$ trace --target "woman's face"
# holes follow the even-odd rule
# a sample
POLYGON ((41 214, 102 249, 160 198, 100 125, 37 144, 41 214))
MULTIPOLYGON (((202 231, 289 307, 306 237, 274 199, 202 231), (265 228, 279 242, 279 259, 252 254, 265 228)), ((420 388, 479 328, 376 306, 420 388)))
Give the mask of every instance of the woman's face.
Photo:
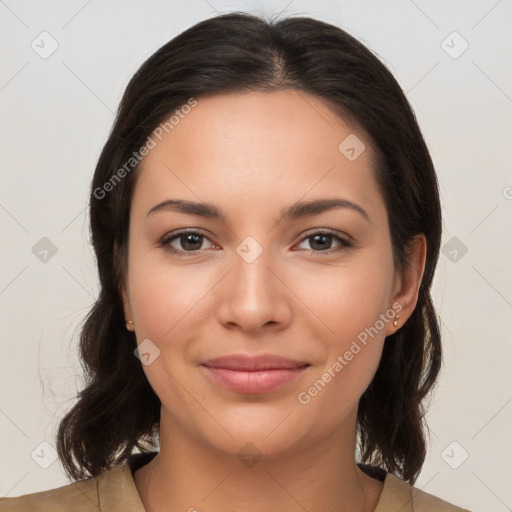
POLYGON ((134 321, 145 373, 163 405, 162 428, 179 429, 199 441, 224 452, 235 453, 250 441, 262 454, 282 454, 318 441, 354 421, 359 399, 371 381, 379 362, 385 337, 394 332, 394 313, 400 311, 401 325, 415 305, 415 285, 401 298, 403 281, 394 270, 387 213, 371 167, 371 149, 365 137, 340 120, 320 99, 293 90, 202 97, 157 144, 144 159, 131 207, 127 279, 123 294, 126 318, 134 321), (204 363, 223 356, 254 356, 262 354, 287 358, 299 363, 294 369, 255 371, 207 368, 204 363), (319 200, 340 201, 337 207, 302 208, 319 200), (185 203, 182 208, 167 202, 171 200, 185 203))

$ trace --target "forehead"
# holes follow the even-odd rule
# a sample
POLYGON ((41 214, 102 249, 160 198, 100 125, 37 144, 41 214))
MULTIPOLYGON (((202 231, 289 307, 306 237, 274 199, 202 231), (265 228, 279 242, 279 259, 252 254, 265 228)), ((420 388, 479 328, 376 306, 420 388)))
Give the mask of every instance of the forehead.
POLYGON ((379 199, 373 171, 373 154, 369 141, 362 132, 337 115, 323 100, 300 91, 286 90, 280 91, 212 95, 198 98, 197 104, 175 119, 174 124, 168 126, 142 163, 136 196, 154 202, 172 197, 185 197, 195 200, 216 197, 221 199, 245 196, 254 206, 261 200, 267 207, 275 200, 289 198, 290 203, 310 196, 330 194, 359 202, 368 203, 379 199))

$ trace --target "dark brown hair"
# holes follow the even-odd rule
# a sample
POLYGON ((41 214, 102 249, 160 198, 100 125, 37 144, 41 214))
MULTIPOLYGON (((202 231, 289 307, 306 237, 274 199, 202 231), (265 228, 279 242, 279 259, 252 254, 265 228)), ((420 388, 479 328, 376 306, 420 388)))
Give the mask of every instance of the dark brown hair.
POLYGON ((415 482, 425 458, 424 400, 434 386, 441 364, 441 343, 438 321, 430 293, 441 237, 441 214, 437 179, 430 156, 411 107, 394 77, 369 49, 338 27, 307 17, 292 17, 270 20, 243 13, 230 13, 205 20, 189 28, 156 51, 139 69, 130 81, 122 98, 114 125, 98 161, 91 188, 90 217, 93 246, 96 254, 101 287, 99 297, 86 318, 80 335, 80 350, 86 381, 76 403, 59 424, 57 451, 67 473, 74 480, 97 475, 127 458, 136 447, 144 452, 157 445, 161 403, 146 379, 141 363, 134 355, 136 337, 126 330, 120 289, 127 267, 127 245, 131 200, 136 181, 138 164, 123 174, 119 171, 161 123, 192 98, 219 93, 288 89, 298 90, 326 101, 339 116, 357 123, 371 142, 376 158, 374 171, 387 208, 395 267, 403 271, 407 263, 408 249, 415 234, 423 233, 427 241, 426 265, 416 308, 404 326, 386 339, 380 364, 373 380, 360 399, 358 414, 358 432, 361 461, 379 466, 411 483, 415 482))

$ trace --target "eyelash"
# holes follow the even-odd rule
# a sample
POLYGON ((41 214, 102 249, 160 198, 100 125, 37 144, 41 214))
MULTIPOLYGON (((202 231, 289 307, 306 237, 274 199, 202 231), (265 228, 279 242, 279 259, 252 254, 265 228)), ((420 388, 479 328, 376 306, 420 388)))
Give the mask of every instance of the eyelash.
MULTIPOLYGON (((341 237, 334 232, 328 229, 320 229, 309 233, 299 241, 300 243, 315 236, 321 235, 330 237, 340 243, 340 247, 323 250, 310 250, 308 252, 323 255, 331 255, 331 254, 344 251, 354 246, 354 244, 341 237)), ((170 243, 184 235, 190 234, 197 235, 205 239, 210 240, 207 236, 199 230, 185 230, 174 234, 171 236, 165 236, 158 241, 158 246, 168 252, 182 257, 193 256, 198 254, 201 250, 190 251, 178 250, 171 246, 170 243)))

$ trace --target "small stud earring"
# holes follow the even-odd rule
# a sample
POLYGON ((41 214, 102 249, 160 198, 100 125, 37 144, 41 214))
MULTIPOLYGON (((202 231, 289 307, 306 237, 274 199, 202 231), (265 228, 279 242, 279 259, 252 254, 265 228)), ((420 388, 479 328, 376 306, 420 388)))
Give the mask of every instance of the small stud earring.
POLYGON ((131 321, 132 320, 126 322, 126 329, 129 331, 133 332, 135 330, 134 323, 135 322, 131 321))
POLYGON ((396 315, 396 316, 393 322, 393 326, 396 327, 398 326, 398 320, 400 316, 401 315, 396 315))

